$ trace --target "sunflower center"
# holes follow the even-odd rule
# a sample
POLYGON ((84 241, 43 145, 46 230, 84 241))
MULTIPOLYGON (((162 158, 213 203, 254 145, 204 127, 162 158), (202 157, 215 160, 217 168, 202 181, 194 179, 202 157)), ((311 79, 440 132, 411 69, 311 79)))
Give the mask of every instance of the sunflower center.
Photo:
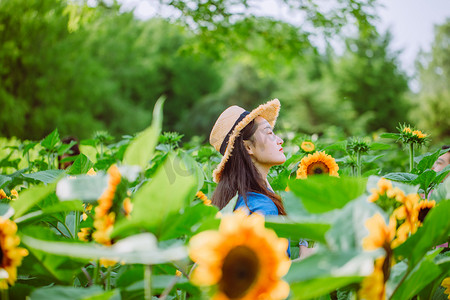
POLYGON ((431 208, 427 207, 423 207, 425 208, 420 209, 418 216, 418 220, 422 223, 423 223, 425 218, 429 212, 431 208))
POLYGON ((311 163, 307 168, 307 175, 328 174, 329 173, 329 169, 327 165, 323 162, 318 161, 318 162, 311 163))
POLYGON ((230 299, 239 298, 243 297, 256 280, 260 269, 260 266, 258 258, 255 252, 247 247, 243 246, 239 246, 232 249, 225 258, 222 269, 222 277, 219 286, 220 290, 230 299))

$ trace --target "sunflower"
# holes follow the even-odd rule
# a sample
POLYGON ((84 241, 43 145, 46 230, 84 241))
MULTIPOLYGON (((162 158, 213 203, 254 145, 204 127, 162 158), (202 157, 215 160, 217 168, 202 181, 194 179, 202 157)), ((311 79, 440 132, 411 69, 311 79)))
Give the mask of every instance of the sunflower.
POLYGON ((123 209, 126 217, 129 217, 133 208, 133 204, 131 203, 131 199, 128 197, 126 197, 123 202, 123 209))
POLYGON ((415 130, 411 133, 416 136, 420 139, 422 139, 428 136, 426 135, 428 134, 422 133, 422 132, 418 130, 415 130))
POLYGON ((121 180, 121 176, 119 171, 116 165, 112 165, 108 170, 109 178, 108 182, 108 186, 102 194, 98 200, 99 205, 95 209, 96 214, 96 218, 100 218, 106 215, 110 209, 112 205, 117 186, 121 180))
POLYGON ((4 190, 2 189, 0 189, 0 199, 3 199, 8 198, 4 190))
POLYGON ((369 235, 362 240, 364 250, 373 250, 379 248, 390 249, 391 241, 394 239, 396 231, 396 220, 391 215, 388 226, 385 222, 381 214, 377 213, 375 215, 367 220, 365 224, 366 227, 369 231, 369 235))
POLYGON ((209 200, 205 194, 201 191, 198 191, 196 195, 196 197, 202 200, 205 205, 210 206, 211 206, 211 200, 209 200))
POLYGON ((189 256, 197 265, 193 272, 191 279, 194 284, 202 286, 216 285, 216 292, 213 299, 225 300, 230 299, 283 299, 289 296, 289 285, 280 279, 288 272, 291 263, 286 253, 288 242, 285 238, 278 238, 275 232, 264 227, 264 217, 256 213, 249 216, 239 210, 238 212, 223 217, 218 231, 203 231, 190 239, 189 256))
POLYGON ((0 251, 1 258, 0 267, 0 271, 8 275, 6 279, 0 279, 0 289, 8 289, 8 284, 13 285, 16 280, 17 276, 17 267, 21 265, 23 257, 28 255, 28 251, 23 248, 17 247, 20 243, 20 239, 16 236, 17 228, 16 223, 8 219, 0 218, 0 251))
POLYGON ((382 300, 386 299, 386 289, 385 285, 386 279, 383 271, 383 267, 385 260, 384 258, 380 258, 376 260, 374 270, 372 274, 368 276, 362 281, 361 286, 358 292, 359 299, 372 300, 382 300))
POLYGON ((96 230, 92 235, 93 239, 97 242, 104 245, 110 246, 112 243, 110 237, 110 235, 113 229, 113 227, 115 220, 115 214, 116 213, 112 212, 107 215, 102 217, 103 218, 96 218, 94 221, 94 226, 96 230))
POLYGON ((331 176, 339 177, 338 172, 339 168, 337 164, 332 156, 328 155, 324 152, 316 152, 313 154, 308 154, 308 156, 303 157, 298 167, 297 174, 297 178, 304 179, 311 175, 322 174, 327 174, 331 176))
POLYGON ((416 208, 417 214, 418 214, 417 219, 418 226, 420 227, 423 223, 427 215, 432 208, 435 207, 436 203, 434 200, 430 201, 426 200, 419 202, 416 208))
POLYGON ((403 205, 394 210, 393 215, 397 220, 406 220, 397 228, 397 238, 393 241, 392 246, 396 247, 405 241, 410 233, 412 234, 416 232, 417 228, 417 224, 418 212, 416 208, 418 204, 420 198, 418 194, 409 194, 403 198, 403 205))
POLYGON ((300 148, 305 152, 313 152, 315 150, 315 146, 312 142, 304 141, 303 143, 302 141, 300 148))
POLYGON ((87 228, 82 228, 81 227, 80 232, 77 233, 79 240, 84 241, 90 241, 92 238, 92 228, 86 227, 87 228))
POLYGON ((444 293, 448 295, 448 299, 450 299, 450 277, 448 277, 444 279, 441 284, 442 287, 446 289, 445 290, 444 293))
POLYGON ((376 204, 381 208, 387 213, 390 214, 399 207, 401 206, 405 198, 405 195, 403 191, 397 187, 393 187, 391 182, 387 179, 381 178, 377 184, 377 188, 371 188, 371 194, 367 200, 376 204))

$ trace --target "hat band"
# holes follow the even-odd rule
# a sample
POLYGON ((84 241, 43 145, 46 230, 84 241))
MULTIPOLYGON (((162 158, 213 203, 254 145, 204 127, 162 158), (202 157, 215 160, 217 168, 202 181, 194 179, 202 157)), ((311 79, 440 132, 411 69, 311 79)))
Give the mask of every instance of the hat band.
POLYGON ((251 113, 248 111, 244 111, 239 117, 234 124, 230 130, 227 134, 224 140, 221 145, 220 149, 220 153, 223 155, 224 155, 229 141, 229 138, 237 124, 244 119, 244 117, 251 113))

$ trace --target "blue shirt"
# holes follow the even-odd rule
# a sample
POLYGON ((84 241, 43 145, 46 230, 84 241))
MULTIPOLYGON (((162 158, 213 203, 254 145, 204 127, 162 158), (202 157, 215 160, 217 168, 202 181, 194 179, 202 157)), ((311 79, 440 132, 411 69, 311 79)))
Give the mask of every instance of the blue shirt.
MULTIPOLYGON (((263 194, 252 192, 247 192, 247 207, 246 205, 243 196, 239 195, 238 199, 235 206, 234 210, 241 208, 245 208, 252 213, 258 213, 264 215, 278 215, 278 209, 274 203, 271 198, 263 194)), ((288 238, 288 246, 287 253, 290 258, 290 241, 288 238)))

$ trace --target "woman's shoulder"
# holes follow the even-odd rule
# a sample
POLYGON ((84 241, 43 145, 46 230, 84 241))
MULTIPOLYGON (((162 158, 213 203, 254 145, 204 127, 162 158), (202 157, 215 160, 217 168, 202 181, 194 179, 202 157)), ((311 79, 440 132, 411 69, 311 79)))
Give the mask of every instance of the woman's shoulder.
MULTIPOLYGON (((260 213, 266 215, 278 215, 278 210, 271 198, 266 195, 259 193, 251 192, 247 192, 247 205, 250 211, 260 213)), ((245 207, 245 202, 242 195, 240 194, 236 205, 236 209, 243 207, 245 207)))

